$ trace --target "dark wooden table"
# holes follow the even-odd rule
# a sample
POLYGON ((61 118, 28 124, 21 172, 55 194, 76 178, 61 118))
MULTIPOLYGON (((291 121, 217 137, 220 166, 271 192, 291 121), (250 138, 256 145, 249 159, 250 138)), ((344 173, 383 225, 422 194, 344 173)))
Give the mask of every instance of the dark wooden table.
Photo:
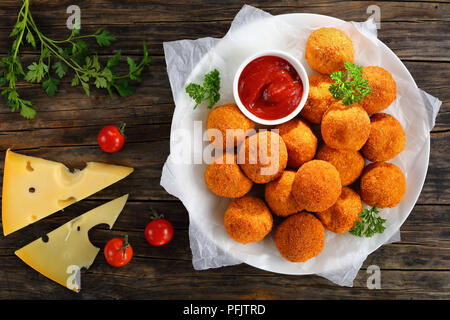
MULTIPOLYGON (((159 184, 162 166, 169 153, 169 135, 174 106, 165 66, 162 42, 189 38, 222 37, 228 29, 233 18, 243 4, 239 1, 146 1, 142 0, 124 1, 103 0, 63 1, 32 1, 32 11, 39 27, 55 39, 66 36, 66 8, 74 3, 81 7, 82 33, 93 32, 100 27, 107 27, 119 40, 110 48, 121 49, 124 55, 140 56, 142 40, 147 40, 153 61, 135 95, 126 99, 111 99, 102 92, 94 90, 90 99, 78 88, 71 88, 70 83, 63 83, 58 94, 49 99, 38 85, 21 84, 20 91, 24 97, 33 100, 38 111, 36 119, 28 121, 9 111, 2 99, 0 110, 0 158, 4 158, 6 148, 11 148, 25 154, 60 161, 71 167, 82 168, 87 161, 101 161, 132 166, 137 170, 129 178, 65 210, 0 240, 0 298, 63 299, 327 299, 355 298, 360 299, 450 299, 450 143, 450 2, 446 1, 253 1, 246 2, 275 15, 298 12, 325 14, 346 20, 363 21, 369 16, 365 11, 372 3, 381 7, 381 28, 379 36, 402 60, 420 87, 444 102, 431 135, 431 153, 428 174, 422 193, 413 211, 401 229, 402 242, 384 246, 369 256, 359 273, 352 288, 340 287, 319 276, 288 276, 263 271, 244 265, 195 272, 192 266, 188 235, 188 215, 182 204, 166 193, 159 184), (128 234, 134 248, 135 256, 130 264, 122 268, 111 268, 100 253, 91 268, 82 273, 82 291, 78 295, 49 280, 27 266, 14 255, 15 250, 82 213, 129 191, 132 196, 111 232, 101 225, 90 231, 91 242, 102 248, 110 237, 128 234), (158 248, 149 246, 143 236, 143 229, 150 218, 150 208, 154 208, 173 222, 176 236, 169 245, 158 248), (127 142, 123 151, 112 155, 104 154, 97 145, 96 136, 102 126, 127 122, 127 142), (381 267, 381 290, 367 290, 367 268, 370 264, 381 267)), ((0 55, 4 56, 11 45, 8 36, 20 6, 20 1, 4 0, 0 4, 0 55)), ((37 57, 28 48, 21 57, 25 62, 37 57)), ((113 49, 103 49, 98 52, 105 57, 113 49)))

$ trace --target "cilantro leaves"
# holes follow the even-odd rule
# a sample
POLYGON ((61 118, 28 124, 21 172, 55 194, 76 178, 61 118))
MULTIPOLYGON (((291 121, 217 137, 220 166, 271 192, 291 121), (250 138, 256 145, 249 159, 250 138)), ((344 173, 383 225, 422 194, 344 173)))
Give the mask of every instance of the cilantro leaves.
POLYGON ((220 99, 220 92, 219 94, 220 86, 220 75, 218 70, 214 68, 214 70, 204 76, 203 86, 194 83, 190 83, 186 88, 186 92, 196 103, 194 109, 196 109, 199 104, 206 100, 209 102, 208 107, 210 110, 220 99))
POLYGON ((368 81, 362 77, 362 71, 363 67, 358 66, 348 61, 344 63, 344 65, 347 71, 339 71, 335 72, 330 75, 331 79, 335 81, 335 84, 330 85, 329 90, 333 97, 338 100, 342 99, 342 103, 347 106, 361 101, 368 94, 373 90, 369 86, 368 81))
POLYGON ((86 95, 90 95, 92 85, 99 89, 105 89, 112 96, 116 93, 123 98, 132 95, 134 91, 130 81, 134 81, 138 83, 142 81, 141 74, 151 61, 148 52, 147 45, 144 41, 143 50, 143 58, 138 62, 127 56, 129 70, 126 74, 121 74, 115 70, 120 61, 121 55, 120 50, 103 65, 98 55, 92 49, 86 41, 90 38, 95 40, 98 46, 103 47, 109 46, 117 40, 110 32, 102 27, 93 34, 80 36, 80 29, 73 29, 69 37, 64 40, 52 40, 41 33, 37 27, 29 10, 29 0, 24 0, 17 21, 9 37, 16 37, 7 57, 1 58, 2 68, 0 72, 0 87, 5 87, 0 93, 5 100, 6 105, 13 111, 19 111, 22 116, 28 119, 33 119, 37 113, 32 107, 32 102, 21 98, 16 89, 16 82, 22 79, 32 83, 41 83, 43 89, 49 96, 53 96, 57 93, 60 80, 69 74, 70 69, 73 74, 71 86, 81 86, 86 95), (20 48, 21 44, 29 44, 35 49, 40 46, 40 55, 39 60, 31 63, 24 72, 20 60, 20 48))
POLYGON ((360 214, 361 221, 355 222, 355 225, 349 232, 353 235, 361 237, 372 237, 376 233, 383 233, 385 229, 384 223, 386 222, 386 219, 382 219, 379 215, 379 210, 374 206, 369 209, 364 209, 360 214))

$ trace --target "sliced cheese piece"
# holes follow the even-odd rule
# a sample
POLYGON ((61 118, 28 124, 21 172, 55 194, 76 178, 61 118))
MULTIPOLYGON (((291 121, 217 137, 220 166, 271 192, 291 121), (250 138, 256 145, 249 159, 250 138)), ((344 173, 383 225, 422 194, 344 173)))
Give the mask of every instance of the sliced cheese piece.
POLYGON ((54 281, 76 292, 80 290, 79 273, 82 267, 89 268, 97 255, 100 249, 92 245, 88 236, 88 231, 97 224, 108 224, 111 229, 122 210, 128 198, 128 194, 92 210, 70 221, 51 232, 47 235, 48 239, 45 243, 42 237, 34 241, 15 252, 16 255, 32 268, 54 281))
POLYGON ((6 155, 3 184, 2 219, 4 236, 9 234, 50 215, 107 187, 126 177, 133 172, 133 168, 99 163, 91 162, 82 170, 78 170, 72 173, 68 168, 61 163, 46 160, 39 158, 21 155, 8 150, 6 155))

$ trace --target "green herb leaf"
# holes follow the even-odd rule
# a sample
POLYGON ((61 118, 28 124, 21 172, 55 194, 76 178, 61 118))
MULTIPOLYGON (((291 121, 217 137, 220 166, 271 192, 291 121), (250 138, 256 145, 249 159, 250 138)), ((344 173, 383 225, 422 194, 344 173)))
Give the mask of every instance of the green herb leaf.
POLYGON ((204 101, 205 99, 206 90, 200 85, 199 84, 191 83, 186 87, 186 91, 189 95, 196 103, 196 106, 195 104, 194 109, 196 109, 198 105, 204 101))
POLYGON ((134 91, 130 84, 127 80, 121 80, 120 82, 114 83, 113 84, 114 87, 117 91, 121 97, 126 97, 131 96, 134 92, 134 91))
POLYGON ((34 62, 30 65, 28 67, 28 71, 25 76, 25 80, 31 82, 36 83, 40 83, 48 71, 48 66, 43 63, 42 62, 42 61, 38 63, 34 62))
POLYGON ((102 29, 97 30, 96 34, 95 32, 95 37, 97 42, 99 46, 107 46, 111 45, 112 42, 116 41, 116 38, 108 31, 102 28, 102 29))
POLYGON ((31 44, 34 49, 36 49, 36 44, 35 39, 32 33, 33 32, 28 31, 26 37, 26 41, 30 44, 31 44))
POLYGON ((42 85, 46 92, 48 96, 54 96, 58 88, 59 82, 59 80, 55 78, 51 77, 49 77, 48 80, 44 81, 42 85))
POLYGON ((90 87, 88 82, 82 81, 81 82, 82 88, 83 88, 85 92, 88 97, 90 96, 90 87))
POLYGON ((361 221, 357 221, 354 226, 349 232, 353 235, 361 237, 371 237, 377 233, 383 233, 385 229, 384 223, 386 222, 386 219, 382 219, 379 215, 379 210, 374 206, 369 209, 364 209, 360 214, 361 221))
POLYGON ((36 110, 28 106, 32 105, 31 101, 25 100, 19 100, 20 108, 20 114, 25 118, 29 120, 34 119, 36 115, 36 110))
POLYGON ((68 70, 68 68, 66 64, 61 61, 56 61, 52 66, 52 67, 57 75, 60 77, 58 78, 63 78, 66 74, 68 70))
POLYGON ((190 83, 186 88, 186 92, 196 103, 193 109, 196 109, 199 104, 206 100, 209 102, 208 107, 211 109, 220 99, 220 92, 219 94, 220 86, 220 75, 218 70, 216 69, 205 75, 204 79, 203 86, 194 83, 190 83))
POLYGON ((121 51, 119 50, 114 56, 107 61, 107 68, 111 69, 111 70, 118 65, 120 57, 121 57, 121 51))
POLYGON ((347 71, 338 71, 331 74, 330 76, 334 83, 330 85, 329 90, 333 97, 338 100, 342 100, 342 103, 347 106, 362 101, 365 96, 371 92, 371 88, 370 88, 367 80, 362 77, 362 73, 363 67, 357 65, 348 61, 344 63, 344 65, 347 71))

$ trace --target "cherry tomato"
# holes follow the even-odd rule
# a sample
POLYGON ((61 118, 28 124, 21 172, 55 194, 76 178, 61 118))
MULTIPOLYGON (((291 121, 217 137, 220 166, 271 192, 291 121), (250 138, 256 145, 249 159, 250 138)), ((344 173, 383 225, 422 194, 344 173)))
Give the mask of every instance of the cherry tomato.
POLYGON ((129 263, 133 255, 133 250, 131 246, 128 242, 128 237, 126 236, 123 238, 114 238, 108 241, 104 249, 104 252, 106 260, 111 266, 116 267, 121 267, 129 263))
POLYGON ((122 125, 120 129, 115 126, 110 125, 105 127, 99 132, 98 137, 98 143, 102 150, 109 153, 113 153, 119 151, 123 147, 125 140, 124 135, 124 131, 125 125, 122 125))
POLYGON ((146 226, 145 232, 145 236, 147 240, 151 245, 156 246, 161 246, 166 244, 172 239, 173 235, 173 227, 171 223, 167 220, 163 218, 159 218, 152 221, 146 226))

